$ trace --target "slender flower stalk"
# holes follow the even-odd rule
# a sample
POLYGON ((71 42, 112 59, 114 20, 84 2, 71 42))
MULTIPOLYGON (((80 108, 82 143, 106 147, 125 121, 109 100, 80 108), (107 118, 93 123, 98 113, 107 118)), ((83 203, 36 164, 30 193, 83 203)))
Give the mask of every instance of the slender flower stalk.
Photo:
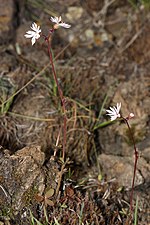
POLYGON ((135 159, 134 163, 134 167, 132 183, 131 189, 130 202, 130 210, 132 213, 133 209, 133 199, 134 189, 136 173, 137 167, 138 157, 138 153, 135 143, 134 137, 130 126, 128 121, 134 117, 134 115, 135 114, 131 113, 126 118, 121 115, 120 111, 121 107, 121 103, 117 103, 117 106, 111 107, 107 110, 106 109, 107 114, 106 115, 110 116, 111 121, 113 121, 117 119, 117 118, 121 118, 126 124, 128 128, 131 140, 133 144, 134 148, 135 159))
POLYGON ((134 190, 135 180, 137 167, 138 157, 139 157, 137 148, 136 147, 134 137, 130 126, 128 120, 130 119, 126 118, 122 117, 122 118, 127 125, 127 126, 129 130, 130 137, 132 141, 134 148, 135 159, 134 164, 133 178, 132 181, 131 193, 130 198, 130 210, 132 213, 133 209, 133 198, 134 190))
POLYGON ((55 67, 53 61, 52 53, 51 51, 51 47, 50 43, 49 38, 46 39, 48 46, 48 52, 50 61, 52 68, 54 79, 56 83, 58 90, 58 91, 60 98, 63 110, 64 121, 63 126, 63 153, 62 157, 64 161, 65 157, 66 142, 66 138, 67 122, 66 110, 65 101, 65 96, 64 98, 63 93, 60 87, 57 77, 55 67))
MULTIPOLYGON (((70 28, 72 26, 63 22, 61 16, 59 17, 51 17, 51 22, 55 23, 53 26, 53 28, 49 30, 49 32, 48 36, 45 36, 43 33, 42 35, 47 43, 49 57, 52 68, 53 76, 58 89, 58 91, 60 98, 63 111, 63 116, 64 120, 63 127, 63 152, 62 157, 64 161, 65 157, 66 141, 67 128, 67 124, 66 107, 66 101, 61 88, 58 81, 52 55, 51 48, 50 40, 52 35, 56 29, 57 29, 60 27, 66 28, 70 28)), ((38 26, 34 21, 31 26, 31 30, 27 31, 25 35, 23 35, 27 38, 31 38, 31 42, 33 46, 34 45, 36 41, 36 40, 40 38, 40 35, 41 31, 40 26, 38 26)))

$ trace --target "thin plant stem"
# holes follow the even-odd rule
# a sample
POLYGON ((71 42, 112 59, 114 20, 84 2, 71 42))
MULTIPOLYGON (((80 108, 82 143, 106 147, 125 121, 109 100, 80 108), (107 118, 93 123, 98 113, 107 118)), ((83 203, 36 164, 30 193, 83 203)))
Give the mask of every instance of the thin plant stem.
POLYGON ((49 38, 44 39, 47 41, 48 48, 48 52, 50 61, 52 68, 53 76, 57 86, 58 91, 60 98, 63 111, 63 117, 64 121, 63 122, 63 152, 62 156, 64 162, 65 159, 65 155, 66 145, 66 136, 67 122, 66 111, 65 98, 62 91, 58 81, 56 72, 53 60, 52 52, 51 51, 51 47, 50 43, 49 38))
POLYGON ((55 193, 57 198, 57 196, 58 196, 61 184, 64 171, 67 161, 66 162, 62 164, 59 176, 57 187, 55 193))
POLYGON ((138 156, 139 158, 137 147, 136 149, 135 140, 133 134, 131 130, 131 128, 128 122, 128 119, 127 119, 123 117, 122 117, 125 123, 126 123, 129 130, 130 137, 132 141, 134 148, 135 159, 134 163, 134 167, 133 176, 131 189, 130 200, 130 210, 132 213, 133 209, 133 200, 134 188, 136 173, 137 168, 138 156))
POLYGON ((134 225, 137 225, 138 221, 138 202, 139 200, 137 196, 136 203, 136 204, 134 216, 134 225))

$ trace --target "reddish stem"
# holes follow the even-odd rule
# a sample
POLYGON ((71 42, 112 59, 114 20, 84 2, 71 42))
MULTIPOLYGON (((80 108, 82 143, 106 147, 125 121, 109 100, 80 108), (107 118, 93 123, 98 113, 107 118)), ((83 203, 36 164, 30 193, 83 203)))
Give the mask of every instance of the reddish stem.
POLYGON ((55 67, 53 61, 53 59, 51 51, 51 47, 50 43, 49 38, 45 38, 46 42, 47 40, 48 47, 48 51, 50 62, 52 67, 53 75, 55 81, 58 89, 58 91, 60 98, 62 106, 64 119, 63 128, 63 153, 62 157, 64 161, 65 157, 65 156, 66 140, 66 136, 67 122, 66 124, 67 120, 66 113, 65 98, 63 95, 63 93, 59 84, 56 73, 55 67))
POLYGON ((134 169, 132 183, 131 191, 130 200, 130 210, 132 213, 133 209, 133 200, 134 188, 136 173, 137 167, 138 157, 139 157, 137 149, 135 144, 135 140, 133 134, 131 130, 131 128, 128 122, 128 119, 122 117, 126 124, 127 124, 129 131, 130 135, 134 148, 135 159, 134 164, 134 169))

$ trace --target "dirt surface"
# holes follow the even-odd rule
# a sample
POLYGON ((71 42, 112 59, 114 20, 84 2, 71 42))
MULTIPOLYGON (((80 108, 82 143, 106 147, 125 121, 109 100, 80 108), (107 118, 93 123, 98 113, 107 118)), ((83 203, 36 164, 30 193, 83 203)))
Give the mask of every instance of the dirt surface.
POLYGON ((126 1, 118 0, 111 1, 87 0, 66 0, 62 1, 46 0, 42 1, 30 0, 24 1, 14 0, 4 1, 0 0, 0 101, 1 105, 0 120, 0 224, 22 225, 37 224, 32 222, 33 216, 43 224, 49 224, 46 222, 45 211, 50 224, 79 224, 122 225, 134 224, 134 219, 130 212, 130 200, 134 163, 134 150, 128 129, 122 120, 114 123, 106 123, 109 119, 106 115, 106 109, 118 102, 122 103, 121 112, 125 118, 132 111, 136 116, 130 121, 131 128, 139 153, 133 200, 134 208, 138 198, 138 225, 150 225, 150 209, 149 205, 150 199, 150 150, 149 127, 150 123, 149 96, 150 68, 150 11, 140 4, 137 9, 126 1), (25 38, 24 34, 29 30, 32 22, 37 22, 42 28, 43 33, 47 33, 52 26, 49 17, 61 15, 64 21, 72 25, 70 29, 58 29, 53 35, 51 41, 59 83, 66 98, 67 112, 67 129, 66 162, 61 162, 63 139, 62 131, 63 118, 59 96, 54 81, 48 54, 46 42, 42 38, 32 47, 30 40, 25 38))

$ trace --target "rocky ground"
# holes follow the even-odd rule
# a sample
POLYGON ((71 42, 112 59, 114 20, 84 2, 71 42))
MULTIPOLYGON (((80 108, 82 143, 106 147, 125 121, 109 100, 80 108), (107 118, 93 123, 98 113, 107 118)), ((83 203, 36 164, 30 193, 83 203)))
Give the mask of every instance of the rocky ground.
POLYGON ((14 0, 0 1, 0 101, 1 105, 0 114, 0 225, 18 225, 39 224, 32 221, 33 216, 43 224, 79 224, 122 225, 135 224, 134 219, 130 212, 130 197, 134 164, 134 150, 128 129, 122 120, 111 124, 104 110, 118 102, 122 103, 121 113, 126 117, 131 111, 136 115, 130 122, 131 128, 139 154, 133 199, 134 207, 138 199, 138 225, 150 225, 150 219, 149 195, 150 189, 150 173, 149 106, 150 49, 150 17, 149 10, 140 5, 136 7, 131 5, 128 1, 116 0, 112 1, 86 0, 62 0, 58 1, 52 0, 28 0, 24 1, 14 0), (55 65, 60 84, 67 101, 67 129, 66 162, 61 160, 63 142, 61 133, 63 122, 59 97, 53 78, 45 41, 41 39, 33 46, 24 36, 33 21, 37 22, 42 28, 45 33, 52 27, 49 17, 61 15, 64 21, 72 25, 70 29, 59 29, 53 34, 51 42, 55 59, 55 65))

